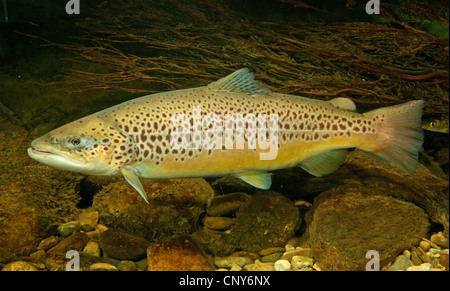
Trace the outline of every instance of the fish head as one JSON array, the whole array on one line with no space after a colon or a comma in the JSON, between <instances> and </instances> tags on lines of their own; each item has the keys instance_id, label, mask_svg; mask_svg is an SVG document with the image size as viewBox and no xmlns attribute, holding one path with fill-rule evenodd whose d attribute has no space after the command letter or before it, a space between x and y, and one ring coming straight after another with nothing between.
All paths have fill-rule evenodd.
<instances>
[{"instance_id":1,"label":"fish head","mask_svg":"<svg viewBox=\"0 0 450 291\"><path fill-rule=\"evenodd\" d=\"M425 118L423 119L422 128L429 131L444 133L449 133L449 122L444 119L434 118Z\"/></svg>"},{"instance_id":2,"label":"fish head","mask_svg":"<svg viewBox=\"0 0 450 291\"><path fill-rule=\"evenodd\" d=\"M112 175L116 174L124 163L129 162L133 159L134 150L124 152L117 150L124 145L132 146L128 137L118 130L111 124L94 116L88 116L53 130L34 140L28 150L29 156L37 161L58 169L72 171L90 175Z\"/></svg>"}]
</instances>

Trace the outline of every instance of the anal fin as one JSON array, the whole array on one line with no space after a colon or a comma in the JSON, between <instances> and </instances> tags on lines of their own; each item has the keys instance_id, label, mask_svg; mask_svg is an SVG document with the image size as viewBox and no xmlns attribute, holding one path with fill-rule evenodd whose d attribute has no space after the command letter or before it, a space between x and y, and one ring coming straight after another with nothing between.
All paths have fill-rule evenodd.
<instances>
[{"instance_id":1,"label":"anal fin","mask_svg":"<svg viewBox=\"0 0 450 291\"><path fill-rule=\"evenodd\" d=\"M135 173L133 169L130 167L126 166L121 168L121 172L123 175L126 181L140 194L147 204L149 203L147 197L146 193L138 177Z\"/></svg>"},{"instance_id":2,"label":"anal fin","mask_svg":"<svg viewBox=\"0 0 450 291\"><path fill-rule=\"evenodd\" d=\"M304 160L300 163L300 167L312 175L320 177L321 176L329 174L337 170L342 164L344 162L347 151L347 149L340 149L336 150L332 150L322 154L310 157Z\"/></svg>"},{"instance_id":3,"label":"anal fin","mask_svg":"<svg viewBox=\"0 0 450 291\"><path fill-rule=\"evenodd\" d=\"M269 173L265 171L253 170L249 170L235 175L237 177L249 184L257 188L265 190L270 189L272 183L270 174Z\"/></svg>"}]
</instances>

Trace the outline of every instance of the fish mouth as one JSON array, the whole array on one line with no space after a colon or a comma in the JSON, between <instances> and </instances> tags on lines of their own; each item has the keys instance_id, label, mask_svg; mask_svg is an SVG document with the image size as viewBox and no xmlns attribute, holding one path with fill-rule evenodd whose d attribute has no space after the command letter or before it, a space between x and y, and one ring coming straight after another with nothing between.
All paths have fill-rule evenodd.
<instances>
[{"instance_id":1,"label":"fish mouth","mask_svg":"<svg viewBox=\"0 0 450 291\"><path fill-rule=\"evenodd\" d=\"M27 151L30 156L33 155L58 155L56 154L48 151L42 150L41 150L33 148L28 148L28 150Z\"/></svg>"},{"instance_id":2,"label":"fish mouth","mask_svg":"<svg viewBox=\"0 0 450 291\"><path fill-rule=\"evenodd\" d=\"M42 149L38 149L33 147L29 147L27 151L28 155L33 159L37 161L57 168L61 168L65 169L68 167L78 167L83 166L87 161L83 159L78 159L74 157L68 157L62 153L54 152Z\"/></svg>"}]
</instances>

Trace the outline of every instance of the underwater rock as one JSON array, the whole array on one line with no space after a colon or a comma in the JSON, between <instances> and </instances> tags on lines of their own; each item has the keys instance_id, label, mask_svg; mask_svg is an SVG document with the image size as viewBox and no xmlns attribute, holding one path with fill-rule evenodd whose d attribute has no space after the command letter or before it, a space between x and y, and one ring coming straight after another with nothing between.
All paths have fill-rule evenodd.
<instances>
[{"instance_id":1,"label":"underwater rock","mask_svg":"<svg viewBox=\"0 0 450 291\"><path fill-rule=\"evenodd\" d=\"M291 267L291 263L288 261L283 259L281 260L277 260L274 264L274 270L277 271L286 271L290 269Z\"/></svg>"},{"instance_id":2,"label":"underwater rock","mask_svg":"<svg viewBox=\"0 0 450 291\"><path fill-rule=\"evenodd\" d=\"M439 263L447 269L445 270L449 270L449 256L448 249L446 253L441 253L439 260Z\"/></svg>"},{"instance_id":3,"label":"underwater rock","mask_svg":"<svg viewBox=\"0 0 450 291\"><path fill-rule=\"evenodd\" d=\"M411 266L406 269L406 271L429 271L431 268L431 264L429 263L424 263L418 266Z\"/></svg>"},{"instance_id":4,"label":"underwater rock","mask_svg":"<svg viewBox=\"0 0 450 291\"><path fill-rule=\"evenodd\" d=\"M100 246L98 242L96 241L89 241L84 248L83 251L84 252L92 256L94 256L99 257L101 253Z\"/></svg>"},{"instance_id":5,"label":"underwater rock","mask_svg":"<svg viewBox=\"0 0 450 291\"><path fill-rule=\"evenodd\" d=\"M375 250L379 253L380 269L404 250L418 244L421 238L426 236L430 225L426 214L421 208L409 202L402 201L392 197L380 194L381 188L383 193L389 194L378 184L374 184L370 187L354 184L335 187L321 194L314 199L313 207L306 217L309 225L308 230L312 255L322 270L365 270L365 266L369 260L365 254L370 250Z\"/></svg>"},{"instance_id":6,"label":"underwater rock","mask_svg":"<svg viewBox=\"0 0 450 291\"><path fill-rule=\"evenodd\" d=\"M37 271L37 269L31 264L27 262L23 261L16 261L8 264L3 267L2 271Z\"/></svg>"},{"instance_id":7,"label":"underwater rock","mask_svg":"<svg viewBox=\"0 0 450 291\"><path fill-rule=\"evenodd\" d=\"M233 214L248 200L250 196L243 192L235 192L237 193L232 193L214 197L209 200L206 209L207 214L211 216L227 216Z\"/></svg>"},{"instance_id":8,"label":"underwater rock","mask_svg":"<svg viewBox=\"0 0 450 291\"><path fill-rule=\"evenodd\" d=\"M298 209L291 200L279 193L271 191L258 191L238 210L234 222L229 231L227 241L239 249L243 249L252 252L258 252L266 248L284 245L287 240L291 238L301 221Z\"/></svg>"},{"instance_id":9,"label":"underwater rock","mask_svg":"<svg viewBox=\"0 0 450 291\"><path fill-rule=\"evenodd\" d=\"M38 250L42 250L41 249L46 251L51 248L55 246L60 242L60 238L56 236L51 236L42 240L39 244L37 248Z\"/></svg>"},{"instance_id":10,"label":"underwater rock","mask_svg":"<svg viewBox=\"0 0 450 291\"><path fill-rule=\"evenodd\" d=\"M414 265L412 261L407 257L405 255L401 255L397 257L393 265L388 268L387 271L394 271L405 270L409 267L413 266Z\"/></svg>"},{"instance_id":11,"label":"underwater rock","mask_svg":"<svg viewBox=\"0 0 450 291\"><path fill-rule=\"evenodd\" d=\"M139 194L122 179L103 185L102 190L95 195L92 208L100 213L99 222L109 227L122 229L152 241L160 241L175 235L180 235L193 232L197 225L201 213L203 213L208 200L213 194L213 189L204 179L197 178L193 179L142 179L142 184L147 193L149 200L148 205Z\"/></svg>"},{"instance_id":12,"label":"underwater rock","mask_svg":"<svg viewBox=\"0 0 450 291\"><path fill-rule=\"evenodd\" d=\"M292 269L295 270L299 270L307 268L312 268L313 264L313 259L308 257L302 256L293 256L291 260Z\"/></svg>"},{"instance_id":13,"label":"underwater rock","mask_svg":"<svg viewBox=\"0 0 450 291\"><path fill-rule=\"evenodd\" d=\"M257 192L255 191L259 190L249 184L236 177L232 176L226 176L216 180L212 183L212 187L220 193L225 194L235 193L238 192L242 192L251 194Z\"/></svg>"},{"instance_id":14,"label":"underwater rock","mask_svg":"<svg viewBox=\"0 0 450 291\"><path fill-rule=\"evenodd\" d=\"M120 260L131 260L135 261L141 259L145 257L147 248L150 242L143 238L122 230L116 229L109 229L100 234L100 241L99 241L101 250L108 256Z\"/></svg>"},{"instance_id":15,"label":"underwater rock","mask_svg":"<svg viewBox=\"0 0 450 291\"><path fill-rule=\"evenodd\" d=\"M209 271L214 270L213 265L208 260L203 251L194 239L189 236L180 236L182 237L175 238L167 242L151 244L147 249L148 271Z\"/></svg>"},{"instance_id":16,"label":"underwater rock","mask_svg":"<svg viewBox=\"0 0 450 291\"><path fill-rule=\"evenodd\" d=\"M259 255L264 256L266 256L275 253L282 253L286 250L285 249L284 247L272 247L264 249L259 252Z\"/></svg>"},{"instance_id":17,"label":"underwater rock","mask_svg":"<svg viewBox=\"0 0 450 291\"><path fill-rule=\"evenodd\" d=\"M79 222L81 230L86 231L91 231L95 229L97 225L99 217L99 215L98 211L94 211L90 209L85 209L80 213L79 218Z\"/></svg>"},{"instance_id":18,"label":"underwater rock","mask_svg":"<svg viewBox=\"0 0 450 291\"><path fill-rule=\"evenodd\" d=\"M253 259L252 261L249 257L241 256L235 256L231 255L233 256L221 257L215 257L214 260L214 265L218 268L230 268L234 265L237 265L241 267L248 264L253 263Z\"/></svg>"},{"instance_id":19,"label":"underwater rock","mask_svg":"<svg viewBox=\"0 0 450 291\"><path fill-rule=\"evenodd\" d=\"M208 228L210 229L217 230L226 230L230 228L233 223L234 219L233 218L225 217L214 217L206 216L203 220L203 225Z\"/></svg>"},{"instance_id":20,"label":"underwater rock","mask_svg":"<svg viewBox=\"0 0 450 291\"><path fill-rule=\"evenodd\" d=\"M441 247L445 248L449 248L449 239L447 234L447 238L442 232L438 232L438 233L432 235L430 239L431 242Z\"/></svg>"},{"instance_id":21,"label":"underwater rock","mask_svg":"<svg viewBox=\"0 0 450 291\"><path fill-rule=\"evenodd\" d=\"M139 270L135 262L126 260L121 260L117 266L117 267L119 271L137 271Z\"/></svg>"},{"instance_id":22,"label":"underwater rock","mask_svg":"<svg viewBox=\"0 0 450 291\"><path fill-rule=\"evenodd\" d=\"M334 187L341 185L354 185L360 188L372 189L372 193L392 196L404 200L412 202L425 210L432 222L439 223L447 230L449 226L449 181L435 176L422 164L418 164L414 174L410 175L401 170L391 166L372 156L359 150L355 150L348 153L343 165L338 171L324 177L331 184L335 185ZM304 184L309 183L308 177L304 177Z\"/></svg>"},{"instance_id":23,"label":"underwater rock","mask_svg":"<svg viewBox=\"0 0 450 291\"><path fill-rule=\"evenodd\" d=\"M272 263L265 263L261 262L258 260L256 260L255 263L246 265L243 268L243 270L248 271L274 271L274 264Z\"/></svg>"},{"instance_id":24,"label":"underwater rock","mask_svg":"<svg viewBox=\"0 0 450 291\"><path fill-rule=\"evenodd\" d=\"M67 251L72 250L81 251L89 241L89 237L84 233L80 232L81 233L75 233L65 238L56 245L48 250L46 254L61 254L65 255Z\"/></svg>"},{"instance_id":25,"label":"underwater rock","mask_svg":"<svg viewBox=\"0 0 450 291\"><path fill-rule=\"evenodd\" d=\"M118 271L118 268L108 263L93 263L89 268L90 271Z\"/></svg>"},{"instance_id":26,"label":"underwater rock","mask_svg":"<svg viewBox=\"0 0 450 291\"><path fill-rule=\"evenodd\" d=\"M57 227L57 232L60 236L65 237L66 237L72 234L80 229L80 224L78 220L76 221L70 221L66 223L62 224Z\"/></svg>"}]
</instances>

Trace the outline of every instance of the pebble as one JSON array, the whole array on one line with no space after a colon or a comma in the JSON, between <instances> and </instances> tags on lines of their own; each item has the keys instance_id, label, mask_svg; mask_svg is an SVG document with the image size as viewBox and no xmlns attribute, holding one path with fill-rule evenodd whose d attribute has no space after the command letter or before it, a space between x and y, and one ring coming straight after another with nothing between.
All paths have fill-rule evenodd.
<instances>
[{"instance_id":1,"label":"pebble","mask_svg":"<svg viewBox=\"0 0 450 291\"><path fill-rule=\"evenodd\" d=\"M65 238L56 245L47 251L47 253L61 253L65 254L67 251L71 250L75 250L79 251L82 250L89 240L88 236L84 233L79 232L81 233L75 233Z\"/></svg>"},{"instance_id":2,"label":"pebble","mask_svg":"<svg viewBox=\"0 0 450 291\"><path fill-rule=\"evenodd\" d=\"M419 247L415 249L415 251L422 262L426 263L430 263L430 259L426 254L422 248Z\"/></svg>"},{"instance_id":3,"label":"pebble","mask_svg":"<svg viewBox=\"0 0 450 291\"><path fill-rule=\"evenodd\" d=\"M312 267L313 265L313 259L303 256L293 256L291 262L292 268L295 270L299 270Z\"/></svg>"},{"instance_id":4,"label":"pebble","mask_svg":"<svg viewBox=\"0 0 450 291\"><path fill-rule=\"evenodd\" d=\"M444 236L445 235L441 232L439 232L437 233L432 235L430 239L430 241L443 248L449 248L449 238Z\"/></svg>"},{"instance_id":5,"label":"pebble","mask_svg":"<svg viewBox=\"0 0 450 291\"><path fill-rule=\"evenodd\" d=\"M121 260L117 266L118 270L123 271L137 271L139 270L135 262L126 260L123 260L122 262Z\"/></svg>"},{"instance_id":6,"label":"pebble","mask_svg":"<svg viewBox=\"0 0 450 291\"><path fill-rule=\"evenodd\" d=\"M249 264L244 266L243 269L245 271L274 271L274 264L272 263L265 263L261 262L258 260L256 260L253 264Z\"/></svg>"},{"instance_id":7,"label":"pebble","mask_svg":"<svg viewBox=\"0 0 450 291\"><path fill-rule=\"evenodd\" d=\"M445 270L449 270L449 259L448 248L446 253L443 252L440 254L439 263L447 269Z\"/></svg>"},{"instance_id":8,"label":"pebble","mask_svg":"<svg viewBox=\"0 0 450 291\"><path fill-rule=\"evenodd\" d=\"M31 264L27 262L23 261L15 261L5 265L2 270L3 271L37 271L37 269Z\"/></svg>"},{"instance_id":9,"label":"pebble","mask_svg":"<svg viewBox=\"0 0 450 291\"><path fill-rule=\"evenodd\" d=\"M418 266L411 266L406 269L408 271L429 271L431 268L431 264L429 263L424 263Z\"/></svg>"},{"instance_id":10,"label":"pebble","mask_svg":"<svg viewBox=\"0 0 450 291\"><path fill-rule=\"evenodd\" d=\"M203 221L204 226L210 229L215 230L223 231L224 230L230 229L231 225L233 224L234 220L233 218L225 217L216 217L206 216Z\"/></svg>"},{"instance_id":11,"label":"pebble","mask_svg":"<svg viewBox=\"0 0 450 291\"><path fill-rule=\"evenodd\" d=\"M282 253L286 250L285 249L284 247L272 247L264 249L259 252L259 255L264 256L269 255L275 253Z\"/></svg>"},{"instance_id":12,"label":"pebble","mask_svg":"<svg viewBox=\"0 0 450 291\"><path fill-rule=\"evenodd\" d=\"M117 229L109 229L100 234L100 246L103 252L110 257L120 260L133 260L133 261L141 259L145 257L147 253L147 248L150 244L150 242L143 238L125 231Z\"/></svg>"},{"instance_id":13,"label":"pebble","mask_svg":"<svg viewBox=\"0 0 450 291\"><path fill-rule=\"evenodd\" d=\"M422 240L424 241L422 241L419 243L419 247L425 252L426 252L431 248L430 244L426 241Z\"/></svg>"},{"instance_id":14,"label":"pebble","mask_svg":"<svg viewBox=\"0 0 450 291\"><path fill-rule=\"evenodd\" d=\"M277 271L286 271L290 269L291 268L291 264L288 260L280 259L282 260L277 260L274 264L274 270Z\"/></svg>"},{"instance_id":15,"label":"pebble","mask_svg":"<svg viewBox=\"0 0 450 291\"><path fill-rule=\"evenodd\" d=\"M297 247L296 249L289 251L285 252L282 257L282 259L287 259L285 260L291 261L294 256L301 256L310 257L311 252L310 249L311 248L303 248Z\"/></svg>"},{"instance_id":16,"label":"pebble","mask_svg":"<svg viewBox=\"0 0 450 291\"><path fill-rule=\"evenodd\" d=\"M412 261L408 257L404 255L401 255L397 257L393 265L388 268L387 271L394 271L405 270L410 267L414 265Z\"/></svg>"},{"instance_id":17,"label":"pebble","mask_svg":"<svg viewBox=\"0 0 450 291\"><path fill-rule=\"evenodd\" d=\"M249 195L243 192L238 192L214 197L210 200L206 208L206 212L211 216L224 216L232 214L236 212L249 197Z\"/></svg>"},{"instance_id":18,"label":"pebble","mask_svg":"<svg viewBox=\"0 0 450 291\"><path fill-rule=\"evenodd\" d=\"M233 256L230 256L226 257L216 257L214 263L217 268L230 268L234 265L238 265L238 266L242 267L247 264L251 263L251 260L247 257Z\"/></svg>"},{"instance_id":19,"label":"pebble","mask_svg":"<svg viewBox=\"0 0 450 291\"><path fill-rule=\"evenodd\" d=\"M286 252L293 251L295 250L295 246L290 244L286 244L285 246L285 250Z\"/></svg>"},{"instance_id":20,"label":"pebble","mask_svg":"<svg viewBox=\"0 0 450 291\"><path fill-rule=\"evenodd\" d=\"M101 253L100 246L98 242L96 241L89 241L84 248L83 251L88 254L92 256L99 257L100 257Z\"/></svg>"},{"instance_id":21,"label":"pebble","mask_svg":"<svg viewBox=\"0 0 450 291\"><path fill-rule=\"evenodd\" d=\"M106 263L95 263L91 265L90 265L89 269L92 271L118 271L118 268L113 265Z\"/></svg>"},{"instance_id":22,"label":"pebble","mask_svg":"<svg viewBox=\"0 0 450 291\"><path fill-rule=\"evenodd\" d=\"M66 223L65 223L57 227L57 232L60 236L65 237L66 237L72 234L76 231L79 230L79 221L71 221Z\"/></svg>"},{"instance_id":23,"label":"pebble","mask_svg":"<svg viewBox=\"0 0 450 291\"><path fill-rule=\"evenodd\" d=\"M46 251L51 248L55 246L59 243L60 239L59 237L55 236L50 236L50 237L43 239L39 244L37 248L39 250L44 250Z\"/></svg>"},{"instance_id":24,"label":"pebble","mask_svg":"<svg viewBox=\"0 0 450 291\"><path fill-rule=\"evenodd\" d=\"M91 231L95 229L97 225L99 217L99 215L98 211L87 210L83 210L80 214L79 217L79 223L81 230L85 231L86 232Z\"/></svg>"},{"instance_id":25,"label":"pebble","mask_svg":"<svg viewBox=\"0 0 450 291\"><path fill-rule=\"evenodd\" d=\"M236 264L234 265L230 268L230 271L241 271L242 269L242 267Z\"/></svg>"},{"instance_id":26,"label":"pebble","mask_svg":"<svg viewBox=\"0 0 450 291\"><path fill-rule=\"evenodd\" d=\"M42 260L44 257L46 252L44 251L46 250L40 249L42 250L37 250L37 251L31 254L30 253L30 257L35 259Z\"/></svg>"},{"instance_id":27,"label":"pebble","mask_svg":"<svg viewBox=\"0 0 450 291\"><path fill-rule=\"evenodd\" d=\"M282 257L283 253L275 253L268 255L264 256L261 258L261 262L274 262L278 260Z\"/></svg>"}]
</instances>

